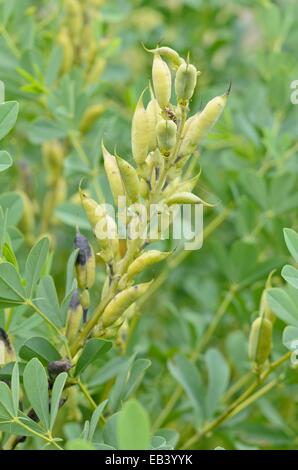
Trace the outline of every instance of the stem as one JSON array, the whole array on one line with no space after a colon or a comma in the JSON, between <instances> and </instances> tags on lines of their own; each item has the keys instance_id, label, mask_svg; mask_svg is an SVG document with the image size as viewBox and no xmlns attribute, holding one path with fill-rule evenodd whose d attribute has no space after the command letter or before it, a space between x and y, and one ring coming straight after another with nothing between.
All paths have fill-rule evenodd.
<instances>
[{"instance_id":1,"label":"stem","mask_svg":"<svg viewBox=\"0 0 298 470\"><path fill-rule=\"evenodd\" d=\"M79 380L78 379L77 383L80 389L86 398L87 400L91 405L93 409L96 409L97 406L95 402L89 392L86 386Z\"/></svg>"},{"instance_id":2,"label":"stem","mask_svg":"<svg viewBox=\"0 0 298 470\"><path fill-rule=\"evenodd\" d=\"M24 429L25 429L32 434L37 437L42 439L51 444L59 450L63 450L63 448L56 443L53 439L52 437L48 437L32 429L21 421L19 418L14 418L13 422L14 422L19 425Z\"/></svg>"},{"instance_id":3,"label":"stem","mask_svg":"<svg viewBox=\"0 0 298 470\"><path fill-rule=\"evenodd\" d=\"M44 312L41 311L37 305L32 302L32 300L28 299L25 303L29 306L33 308L43 319L56 333L60 338L61 336L61 332L59 328L46 316Z\"/></svg>"},{"instance_id":4,"label":"stem","mask_svg":"<svg viewBox=\"0 0 298 470\"><path fill-rule=\"evenodd\" d=\"M80 142L77 136L74 132L70 132L69 135L69 137L70 141L77 152L82 162L88 166L89 167L90 166L90 162L87 155Z\"/></svg>"},{"instance_id":5,"label":"stem","mask_svg":"<svg viewBox=\"0 0 298 470\"><path fill-rule=\"evenodd\" d=\"M4 25L1 25L0 28L0 33L3 37L8 47L17 59L18 58L20 57L20 53L18 49L10 35Z\"/></svg>"}]
</instances>

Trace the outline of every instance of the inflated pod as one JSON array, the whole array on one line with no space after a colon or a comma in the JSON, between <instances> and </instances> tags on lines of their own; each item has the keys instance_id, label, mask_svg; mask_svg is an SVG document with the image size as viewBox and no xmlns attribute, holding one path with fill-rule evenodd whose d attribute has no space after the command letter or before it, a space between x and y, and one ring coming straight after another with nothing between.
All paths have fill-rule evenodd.
<instances>
[{"instance_id":1,"label":"inflated pod","mask_svg":"<svg viewBox=\"0 0 298 470\"><path fill-rule=\"evenodd\" d=\"M0 328L0 366L5 365L16 360L16 356L15 352L8 335L6 331L2 328Z\"/></svg>"},{"instance_id":2,"label":"inflated pod","mask_svg":"<svg viewBox=\"0 0 298 470\"><path fill-rule=\"evenodd\" d=\"M149 147L149 151L155 149L157 145L156 125L161 117L161 111L157 101L154 97L152 97L147 106L146 110L148 122Z\"/></svg>"},{"instance_id":3,"label":"inflated pod","mask_svg":"<svg viewBox=\"0 0 298 470\"><path fill-rule=\"evenodd\" d=\"M154 56L152 70L152 79L154 91L159 106L163 109L167 107L169 103L171 95L171 73L169 68L166 63L162 59L159 54L155 53Z\"/></svg>"},{"instance_id":4,"label":"inflated pod","mask_svg":"<svg viewBox=\"0 0 298 470\"><path fill-rule=\"evenodd\" d=\"M125 160L118 156L116 156L117 162L123 182L125 190L129 198L133 203L138 201L140 196L140 183L138 175L136 169Z\"/></svg>"},{"instance_id":5,"label":"inflated pod","mask_svg":"<svg viewBox=\"0 0 298 470\"><path fill-rule=\"evenodd\" d=\"M145 48L147 51L155 54L159 54L162 57L169 61L169 62L174 68L178 68L183 62L184 64L184 59L180 57L178 53L174 50L172 48L165 46L161 46L163 47L158 47L154 49L149 49Z\"/></svg>"},{"instance_id":6,"label":"inflated pod","mask_svg":"<svg viewBox=\"0 0 298 470\"><path fill-rule=\"evenodd\" d=\"M142 254L132 262L128 268L127 273L127 279L132 279L133 278L142 272L148 267L154 264L162 261L167 258L170 254L170 252L161 252L158 250L150 250Z\"/></svg>"},{"instance_id":7,"label":"inflated pod","mask_svg":"<svg viewBox=\"0 0 298 470\"><path fill-rule=\"evenodd\" d=\"M111 325L123 314L126 309L143 295L147 290L151 284L151 281L146 283L140 284L130 287L115 295L104 311L101 320L102 327L106 327Z\"/></svg>"},{"instance_id":8,"label":"inflated pod","mask_svg":"<svg viewBox=\"0 0 298 470\"><path fill-rule=\"evenodd\" d=\"M66 332L66 336L71 343L74 340L78 333L80 328L83 316L83 308L80 302L80 298L78 289L75 289L73 293L72 297L70 301L67 315Z\"/></svg>"},{"instance_id":9,"label":"inflated pod","mask_svg":"<svg viewBox=\"0 0 298 470\"><path fill-rule=\"evenodd\" d=\"M42 155L44 164L48 172L48 179L50 184L55 183L57 177L60 177L63 169L64 159L64 150L62 144L57 140L48 141L43 143L42 148Z\"/></svg>"},{"instance_id":10,"label":"inflated pod","mask_svg":"<svg viewBox=\"0 0 298 470\"><path fill-rule=\"evenodd\" d=\"M79 129L81 133L85 133L88 132L98 118L100 116L105 112L106 108L106 106L102 104L93 104L87 108L83 115L79 125Z\"/></svg>"},{"instance_id":11,"label":"inflated pod","mask_svg":"<svg viewBox=\"0 0 298 470\"><path fill-rule=\"evenodd\" d=\"M192 193L188 192L183 192L172 195L165 200L165 203L170 206L170 205L177 204L203 204L208 206L212 206L211 204L207 203L204 201L198 196Z\"/></svg>"},{"instance_id":12,"label":"inflated pod","mask_svg":"<svg viewBox=\"0 0 298 470\"><path fill-rule=\"evenodd\" d=\"M117 164L116 157L108 152L103 143L102 144L102 149L104 161L104 166L111 190L115 204L118 206L119 197L125 196L125 191L122 179L119 168Z\"/></svg>"},{"instance_id":13,"label":"inflated pod","mask_svg":"<svg viewBox=\"0 0 298 470\"><path fill-rule=\"evenodd\" d=\"M192 153L197 146L208 133L217 121L222 113L227 102L228 97L228 93L224 94L224 95L215 97L210 101L208 103L201 113L197 113L192 119L186 131L181 145L179 154L183 156Z\"/></svg>"},{"instance_id":14,"label":"inflated pod","mask_svg":"<svg viewBox=\"0 0 298 470\"><path fill-rule=\"evenodd\" d=\"M166 156L170 154L171 149L174 147L176 142L177 128L176 124L170 120L160 120L157 125L156 128L157 137L159 148L162 154Z\"/></svg>"},{"instance_id":15,"label":"inflated pod","mask_svg":"<svg viewBox=\"0 0 298 470\"><path fill-rule=\"evenodd\" d=\"M95 200L89 197L80 189L80 196L82 205L86 213L88 219L92 228L94 229L101 217L98 215L97 210L99 206Z\"/></svg>"},{"instance_id":16,"label":"inflated pod","mask_svg":"<svg viewBox=\"0 0 298 470\"><path fill-rule=\"evenodd\" d=\"M179 104L186 105L193 95L196 86L197 78L197 71L194 65L187 63L182 63L179 67L176 74L175 81L175 90L177 98Z\"/></svg>"},{"instance_id":17,"label":"inflated pod","mask_svg":"<svg viewBox=\"0 0 298 470\"><path fill-rule=\"evenodd\" d=\"M90 294L88 289L84 289L79 295L81 306L82 304L83 310L87 310L90 306Z\"/></svg>"},{"instance_id":18,"label":"inflated pod","mask_svg":"<svg viewBox=\"0 0 298 470\"><path fill-rule=\"evenodd\" d=\"M25 192L21 191L19 193L21 197L23 204L23 210L22 217L20 223L23 232L28 240L29 241L34 239L33 233L34 231L35 226L34 217L35 209L30 198L29 197Z\"/></svg>"},{"instance_id":19,"label":"inflated pod","mask_svg":"<svg viewBox=\"0 0 298 470\"><path fill-rule=\"evenodd\" d=\"M62 72L65 73L69 71L73 65L75 57L74 47L68 30L66 29L68 28L63 28L59 35L58 40L61 45L63 49L63 55Z\"/></svg>"},{"instance_id":20,"label":"inflated pod","mask_svg":"<svg viewBox=\"0 0 298 470\"><path fill-rule=\"evenodd\" d=\"M248 353L250 360L257 364L258 366L262 366L268 358L270 354L272 345L272 325L271 321L264 317L258 317L252 324L249 338Z\"/></svg>"},{"instance_id":21,"label":"inflated pod","mask_svg":"<svg viewBox=\"0 0 298 470\"><path fill-rule=\"evenodd\" d=\"M148 117L145 109L143 103L143 92L139 99L133 116L132 123L131 135L132 153L134 159L138 165L142 165L146 158L148 152L149 140L149 134Z\"/></svg>"},{"instance_id":22,"label":"inflated pod","mask_svg":"<svg viewBox=\"0 0 298 470\"><path fill-rule=\"evenodd\" d=\"M93 285L95 280L96 268L95 256L92 248L89 243L88 239L79 232L77 232L75 237L74 246L79 249L75 264L76 274L78 284L79 288L86 289L90 289Z\"/></svg>"}]
</instances>

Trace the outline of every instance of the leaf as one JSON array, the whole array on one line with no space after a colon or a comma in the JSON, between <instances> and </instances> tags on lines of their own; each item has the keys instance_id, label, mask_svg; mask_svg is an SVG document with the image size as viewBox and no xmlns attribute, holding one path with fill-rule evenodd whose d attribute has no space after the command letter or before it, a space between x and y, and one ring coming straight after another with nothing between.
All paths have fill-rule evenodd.
<instances>
[{"instance_id":1,"label":"leaf","mask_svg":"<svg viewBox=\"0 0 298 470\"><path fill-rule=\"evenodd\" d=\"M77 257L77 255L79 251L79 249L75 249L71 254L69 258L67 263L66 278L66 284L65 295L67 296L71 291L73 287L74 279L74 268Z\"/></svg>"},{"instance_id":2,"label":"leaf","mask_svg":"<svg viewBox=\"0 0 298 470\"><path fill-rule=\"evenodd\" d=\"M36 413L44 427L48 430L50 425L49 412L48 382L47 376L44 368L41 363L37 358L32 358L25 368L23 376L23 380L26 394L29 401L32 407Z\"/></svg>"},{"instance_id":3,"label":"leaf","mask_svg":"<svg viewBox=\"0 0 298 470\"><path fill-rule=\"evenodd\" d=\"M29 254L26 262L25 273L25 277L27 282L26 289L27 295L29 299L32 299L33 294L40 277L42 271L47 258L49 247L49 238L45 237L41 239L34 245Z\"/></svg>"},{"instance_id":4,"label":"leaf","mask_svg":"<svg viewBox=\"0 0 298 470\"><path fill-rule=\"evenodd\" d=\"M282 340L284 345L290 350L294 350L298 349L298 327L292 326L288 326L284 328Z\"/></svg>"},{"instance_id":5,"label":"leaf","mask_svg":"<svg viewBox=\"0 0 298 470\"><path fill-rule=\"evenodd\" d=\"M15 101L10 101L0 104L0 139L2 139L13 127L16 121L18 114L19 106L17 102Z\"/></svg>"},{"instance_id":6,"label":"leaf","mask_svg":"<svg viewBox=\"0 0 298 470\"><path fill-rule=\"evenodd\" d=\"M103 436L105 444L106 444L113 447L117 449L118 448L117 435L117 422L121 412L117 412L108 418L103 430Z\"/></svg>"},{"instance_id":7,"label":"leaf","mask_svg":"<svg viewBox=\"0 0 298 470\"><path fill-rule=\"evenodd\" d=\"M11 304L11 305L23 303L26 299L25 291L18 273L13 265L9 263L5 262L0 264L0 302L3 300L6 305Z\"/></svg>"},{"instance_id":8,"label":"leaf","mask_svg":"<svg viewBox=\"0 0 298 470\"><path fill-rule=\"evenodd\" d=\"M48 275L41 279L36 292L37 297L36 302L37 306L42 310L51 321L60 327L64 327L63 320L61 317L60 307L57 294L55 285L52 277Z\"/></svg>"},{"instance_id":9,"label":"leaf","mask_svg":"<svg viewBox=\"0 0 298 470\"><path fill-rule=\"evenodd\" d=\"M282 319L286 323L294 326L298 326L298 309L292 301L288 294L281 288L273 288L268 290L268 294L267 297L269 304L271 308L278 318Z\"/></svg>"},{"instance_id":10,"label":"leaf","mask_svg":"<svg viewBox=\"0 0 298 470\"><path fill-rule=\"evenodd\" d=\"M7 384L3 382L0 382L0 419L9 419L14 417L15 416L14 409L14 405L11 392Z\"/></svg>"},{"instance_id":11,"label":"leaf","mask_svg":"<svg viewBox=\"0 0 298 470\"><path fill-rule=\"evenodd\" d=\"M150 443L150 422L148 414L138 401L134 400L130 400L124 404L117 421L117 438L120 450L148 450Z\"/></svg>"},{"instance_id":12,"label":"leaf","mask_svg":"<svg viewBox=\"0 0 298 470\"><path fill-rule=\"evenodd\" d=\"M97 406L92 415L90 422L89 430L88 435L88 440L92 441L97 426L100 418L105 407L108 401L109 400L105 400Z\"/></svg>"},{"instance_id":13,"label":"leaf","mask_svg":"<svg viewBox=\"0 0 298 470\"><path fill-rule=\"evenodd\" d=\"M46 339L42 337L32 337L25 342L21 347L19 353L21 358L28 362L31 359L35 357L45 366L49 362L61 359L61 357L59 353L50 342Z\"/></svg>"},{"instance_id":14,"label":"leaf","mask_svg":"<svg viewBox=\"0 0 298 470\"><path fill-rule=\"evenodd\" d=\"M287 247L289 251L294 259L297 264L298 262L298 233L292 229L288 228L284 228L284 236Z\"/></svg>"},{"instance_id":15,"label":"leaf","mask_svg":"<svg viewBox=\"0 0 298 470\"><path fill-rule=\"evenodd\" d=\"M292 286L297 289L298 289L298 269L290 265L285 265L287 266L284 266L281 272L282 277Z\"/></svg>"},{"instance_id":16,"label":"leaf","mask_svg":"<svg viewBox=\"0 0 298 470\"><path fill-rule=\"evenodd\" d=\"M151 366L151 361L147 359L137 359L134 363L131 369L128 381L125 389L125 393L123 399L126 400L130 397L129 396L133 394L136 389L137 389L141 382L147 369Z\"/></svg>"},{"instance_id":17,"label":"leaf","mask_svg":"<svg viewBox=\"0 0 298 470\"><path fill-rule=\"evenodd\" d=\"M121 400L125 392L126 386L130 373L131 368L135 360L135 354L134 354L128 358L127 358L118 374L117 373L116 379L109 396L109 406L113 411L117 410L120 405Z\"/></svg>"},{"instance_id":18,"label":"leaf","mask_svg":"<svg viewBox=\"0 0 298 470\"><path fill-rule=\"evenodd\" d=\"M30 140L33 144L40 144L46 141L65 137L68 131L62 127L57 123L47 120L40 119L31 124L30 128L28 132L28 136Z\"/></svg>"},{"instance_id":19,"label":"leaf","mask_svg":"<svg viewBox=\"0 0 298 470\"><path fill-rule=\"evenodd\" d=\"M90 230L90 225L87 219L84 211L81 206L70 202L66 202L59 205L55 210L55 216L62 222L74 228L78 225L80 229L85 230Z\"/></svg>"},{"instance_id":20,"label":"leaf","mask_svg":"<svg viewBox=\"0 0 298 470\"><path fill-rule=\"evenodd\" d=\"M7 151L1 150L0 153L0 172L2 172L10 168L13 162L11 157Z\"/></svg>"},{"instance_id":21,"label":"leaf","mask_svg":"<svg viewBox=\"0 0 298 470\"><path fill-rule=\"evenodd\" d=\"M105 354L112 346L112 342L100 339L94 338L87 341L81 354L75 369L75 375L80 375L86 368L91 363L96 359Z\"/></svg>"},{"instance_id":22,"label":"leaf","mask_svg":"<svg viewBox=\"0 0 298 470\"><path fill-rule=\"evenodd\" d=\"M13 368L13 370L11 380L11 384L12 398L14 410L14 415L17 416L19 407L20 384L19 377L19 370L18 363L16 362Z\"/></svg>"},{"instance_id":23,"label":"leaf","mask_svg":"<svg viewBox=\"0 0 298 470\"><path fill-rule=\"evenodd\" d=\"M5 243L3 247L3 256L6 260L8 262L13 265L16 269L18 272L19 270L18 263L14 252L10 244L9 243Z\"/></svg>"},{"instance_id":24,"label":"leaf","mask_svg":"<svg viewBox=\"0 0 298 470\"><path fill-rule=\"evenodd\" d=\"M59 408L60 399L68 376L66 372L64 372L59 374L55 380L52 391L51 397L50 418L50 429L52 432L52 430L54 426L57 415Z\"/></svg>"},{"instance_id":25,"label":"leaf","mask_svg":"<svg viewBox=\"0 0 298 470\"><path fill-rule=\"evenodd\" d=\"M12 225L16 225L20 220L22 216L23 212L23 201L21 197L18 193L14 192L8 192L0 195L0 205L5 213L6 210L8 210L7 223L8 226Z\"/></svg>"},{"instance_id":26,"label":"leaf","mask_svg":"<svg viewBox=\"0 0 298 470\"><path fill-rule=\"evenodd\" d=\"M212 348L206 352L205 357L208 373L208 387L206 397L206 402L208 417L212 416L217 409L223 394L228 386L229 380L229 368L225 359L221 353L217 350Z\"/></svg>"},{"instance_id":27,"label":"leaf","mask_svg":"<svg viewBox=\"0 0 298 470\"><path fill-rule=\"evenodd\" d=\"M65 448L67 450L96 450L94 446L89 442L85 440L78 438L67 442Z\"/></svg>"}]
</instances>

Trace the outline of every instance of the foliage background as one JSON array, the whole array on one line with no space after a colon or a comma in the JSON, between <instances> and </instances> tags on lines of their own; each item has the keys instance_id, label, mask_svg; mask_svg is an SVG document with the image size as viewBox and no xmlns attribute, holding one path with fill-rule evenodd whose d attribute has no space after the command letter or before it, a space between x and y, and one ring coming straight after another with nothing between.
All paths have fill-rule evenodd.
<instances>
[{"instance_id":1,"label":"foliage background","mask_svg":"<svg viewBox=\"0 0 298 470\"><path fill-rule=\"evenodd\" d=\"M100 189L110 198L101 166L100 141L102 136L111 147L116 141L119 154L130 159L130 121L138 95L147 84L150 76L151 56L144 51L141 43L153 48L159 41L189 56L202 72L196 97L190 105L196 111L211 97L224 91L232 80L232 94L223 117L201 149L202 176L198 187L199 191L216 202L216 207L204 211L205 241L201 250L181 255L175 266L157 267L153 272L161 286L141 304L139 320L132 322L126 347L121 353L115 348L86 371L85 379L97 404L112 394L114 398L109 414L119 410L121 402L134 394L149 413L152 424L158 418L180 383L183 389L161 426L180 432L178 448L199 428L203 417L212 418L224 408L221 398L229 384L235 382L252 368L247 356L247 340L251 323L258 311L261 294L270 271L276 269L272 282L274 286L283 286L280 269L290 258L284 242L283 227L291 227L297 230L297 118L298 108L290 102L290 83L298 77L297 53L298 23L295 1L252 1L190 0L93 2L99 14L94 25L102 71L89 80L84 61L78 62L67 72L59 74L61 58L58 40L66 9L64 1L1 1L0 76L5 85L6 100L19 100L20 110L16 128L1 142L14 158L14 165L1 176L1 190L12 192L15 206L1 194L0 205L10 205L12 246L22 271L31 243L43 233L49 233L54 252L49 264L61 300L76 222L88 234L88 227L76 196L79 182L83 175L91 194L98 196ZM287 364L284 380L267 395L199 441L194 448L211 449L220 446L229 449L297 449L297 372ZM43 220L46 196L50 190L42 156L42 143L54 138L63 142L65 153L63 170L66 192L48 221ZM30 335L47 334L43 324L25 320L33 315L24 309L12 316L8 329L18 349ZM77 397L77 413L63 410L68 424L60 424L60 435L70 440L79 436L84 419L89 419L90 411L82 397ZM106 109L87 133L79 134L79 124L84 111L93 103L103 103ZM24 238L22 202L18 191L28 193L34 214L33 231ZM286 352L282 337L284 322L275 320L272 359ZM137 378L131 393L119 391L119 377L133 367ZM206 342L206 330L215 317L218 324ZM83 51L89 43L83 35L80 39ZM24 446L38 447L38 441L27 441ZM114 442L111 436L103 441L112 447ZM7 320L1 310L0 323L4 325ZM104 276L99 269L97 286Z\"/></svg>"}]
</instances>

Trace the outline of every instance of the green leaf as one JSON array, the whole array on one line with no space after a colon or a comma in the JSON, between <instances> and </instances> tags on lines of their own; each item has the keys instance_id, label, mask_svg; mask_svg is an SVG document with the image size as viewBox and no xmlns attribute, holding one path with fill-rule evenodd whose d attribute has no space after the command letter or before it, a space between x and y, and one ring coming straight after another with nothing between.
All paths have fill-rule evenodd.
<instances>
[{"instance_id":1,"label":"green leaf","mask_svg":"<svg viewBox=\"0 0 298 470\"><path fill-rule=\"evenodd\" d=\"M90 225L87 219L86 220L86 215L82 207L76 204L70 202L66 202L59 205L55 210L55 216L62 222L74 228L78 225L80 229L85 230L90 230Z\"/></svg>"},{"instance_id":2,"label":"green leaf","mask_svg":"<svg viewBox=\"0 0 298 470\"><path fill-rule=\"evenodd\" d=\"M14 413L17 417L19 406L20 384L19 377L19 370L18 363L16 362L13 369L11 381L12 401L13 401Z\"/></svg>"},{"instance_id":3,"label":"green leaf","mask_svg":"<svg viewBox=\"0 0 298 470\"><path fill-rule=\"evenodd\" d=\"M10 244L9 243L5 243L3 247L3 256L6 260L8 262L13 265L16 269L18 272L19 270L18 263L14 252Z\"/></svg>"},{"instance_id":4,"label":"green leaf","mask_svg":"<svg viewBox=\"0 0 298 470\"><path fill-rule=\"evenodd\" d=\"M59 408L59 404L62 393L68 376L67 373L64 372L59 374L55 380L52 391L51 399L50 418L50 430L52 430L54 426L57 415Z\"/></svg>"},{"instance_id":5,"label":"green leaf","mask_svg":"<svg viewBox=\"0 0 298 470\"><path fill-rule=\"evenodd\" d=\"M52 277L48 275L41 279L37 289L36 296L37 296L36 303L37 305L53 323L60 327L64 326L63 320L61 317L60 307L57 294L56 288Z\"/></svg>"},{"instance_id":6,"label":"green leaf","mask_svg":"<svg viewBox=\"0 0 298 470\"><path fill-rule=\"evenodd\" d=\"M287 265L283 267L281 274L284 279L291 285L295 288L298 289L298 269L290 265Z\"/></svg>"},{"instance_id":7,"label":"green leaf","mask_svg":"<svg viewBox=\"0 0 298 470\"><path fill-rule=\"evenodd\" d=\"M32 407L36 413L44 427L49 430L50 421L49 416L49 408L48 385L48 379L44 368L41 363L37 358L32 358L25 368L23 376L23 380L26 394L29 401Z\"/></svg>"},{"instance_id":8,"label":"green leaf","mask_svg":"<svg viewBox=\"0 0 298 470\"><path fill-rule=\"evenodd\" d=\"M118 419L120 415L120 411L112 415L108 418L103 430L103 433L104 443L115 448L116 449L118 448L117 435L117 425Z\"/></svg>"},{"instance_id":9,"label":"green leaf","mask_svg":"<svg viewBox=\"0 0 298 470\"><path fill-rule=\"evenodd\" d=\"M123 399L126 400L133 394L138 387L142 381L143 378L146 371L151 365L151 361L147 359L137 359L133 364L132 368L131 369L128 381L126 385L125 392Z\"/></svg>"},{"instance_id":10,"label":"green leaf","mask_svg":"<svg viewBox=\"0 0 298 470\"><path fill-rule=\"evenodd\" d=\"M79 438L72 440L67 442L65 448L67 450L96 450L94 446L89 442Z\"/></svg>"},{"instance_id":11,"label":"green leaf","mask_svg":"<svg viewBox=\"0 0 298 470\"><path fill-rule=\"evenodd\" d=\"M284 289L280 288L273 288L269 289L267 298L270 306L273 311L276 315L276 316L282 320L286 323L294 326L298 326L298 309L292 301L289 295L285 291Z\"/></svg>"},{"instance_id":12,"label":"green leaf","mask_svg":"<svg viewBox=\"0 0 298 470\"><path fill-rule=\"evenodd\" d=\"M292 326L287 326L284 330L282 340L284 345L290 350L297 350L298 348L298 327Z\"/></svg>"},{"instance_id":13,"label":"green leaf","mask_svg":"<svg viewBox=\"0 0 298 470\"><path fill-rule=\"evenodd\" d=\"M117 421L117 438L120 450L148 450L150 443L150 422L148 414L138 401L134 400L130 400L124 404Z\"/></svg>"},{"instance_id":14,"label":"green leaf","mask_svg":"<svg viewBox=\"0 0 298 470\"><path fill-rule=\"evenodd\" d=\"M16 225L20 220L22 216L23 212L23 201L21 197L18 193L14 192L8 192L0 195L0 206L2 207L3 211L8 210L8 214L7 221L8 226L12 225Z\"/></svg>"},{"instance_id":15,"label":"green leaf","mask_svg":"<svg viewBox=\"0 0 298 470\"><path fill-rule=\"evenodd\" d=\"M217 409L223 394L228 386L229 380L229 368L225 359L221 353L217 350L212 348L206 352L205 357L207 367L208 375L208 387L206 397L206 402L208 417L212 416Z\"/></svg>"},{"instance_id":16,"label":"green leaf","mask_svg":"<svg viewBox=\"0 0 298 470\"><path fill-rule=\"evenodd\" d=\"M46 339L42 337L32 337L25 342L21 347L19 351L19 354L21 358L28 362L30 360L35 357L44 365L47 365L48 362L55 361L61 359L61 357L59 353L50 342Z\"/></svg>"},{"instance_id":17,"label":"green leaf","mask_svg":"<svg viewBox=\"0 0 298 470\"><path fill-rule=\"evenodd\" d=\"M112 342L100 339L94 338L87 341L78 361L75 371L75 375L80 375L86 368L91 363L96 359L105 354L112 346Z\"/></svg>"},{"instance_id":18,"label":"green leaf","mask_svg":"<svg viewBox=\"0 0 298 470\"><path fill-rule=\"evenodd\" d=\"M10 101L0 104L0 139L2 139L13 127L16 121L18 114L19 106L17 102L15 101Z\"/></svg>"},{"instance_id":19,"label":"green leaf","mask_svg":"<svg viewBox=\"0 0 298 470\"><path fill-rule=\"evenodd\" d=\"M284 228L284 236L287 247L289 251L297 264L298 262L298 233L292 229L288 228Z\"/></svg>"},{"instance_id":20,"label":"green leaf","mask_svg":"<svg viewBox=\"0 0 298 470\"><path fill-rule=\"evenodd\" d=\"M127 358L123 364L120 371L117 374L116 379L109 396L109 405L112 410L115 411L119 408L120 404L125 392L127 383L129 379L131 368L135 360L135 353L133 355Z\"/></svg>"},{"instance_id":21,"label":"green leaf","mask_svg":"<svg viewBox=\"0 0 298 470\"><path fill-rule=\"evenodd\" d=\"M29 254L26 262L25 273L25 277L27 282L26 289L28 298L32 300L32 297L46 261L49 248L49 241L47 237L41 239L34 245Z\"/></svg>"},{"instance_id":22,"label":"green leaf","mask_svg":"<svg viewBox=\"0 0 298 470\"><path fill-rule=\"evenodd\" d=\"M0 153L0 172L2 172L6 170L11 166L13 162L11 157L7 151L1 150Z\"/></svg>"},{"instance_id":23,"label":"green leaf","mask_svg":"<svg viewBox=\"0 0 298 470\"><path fill-rule=\"evenodd\" d=\"M4 420L5 419L9 419L15 416L14 409L14 405L12 395L10 390L7 384L3 382L0 382L0 419Z\"/></svg>"},{"instance_id":24,"label":"green leaf","mask_svg":"<svg viewBox=\"0 0 298 470\"><path fill-rule=\"evenodd\" d=\"M44 142L49 140L62 138L66 136L67 132L66 130L62 128L60 124L47 120L42 120L42 119L34 122L30 127L28 134L30 141L35 144L40 144Z\"/></svg>"},{"instance_id":25,"label":"green leaf","mask_svg":"<svg viewBox=\"0 0 298 470\"><path fill-rule=\"evenodd\" d=\"M13 265L9 263L5 262L0 264L0 304L2 300L6 305L11 304L12 307L15 304L21 304L26 300L26 296L25 291L18 273Z\"/></svg>"},{"instance_id":26,"label":"green leaf","mask_svg":"<svg viewBox=\"0 0 298 470\"><path fill-rule=\"evenodd\" d=\"M66 284L65 295L67 296L71 291L73 287L74 279L74 269L79 249L75 249L71 254L69 258L67 263L66 278Z\"/></svg>"},{"instance_id":27,"label":"green leaf","mask_svg":"<svg viewBox=\"0 0 298 470\"><path fill-rule=\"evenodd\" d=\"M89 430L88 435L88 440L92 441L97 426L100 418L105 407L108 401L109 400L105 400L97 406L92 415L90 422Z\"/></svg>"}]
</instances>

